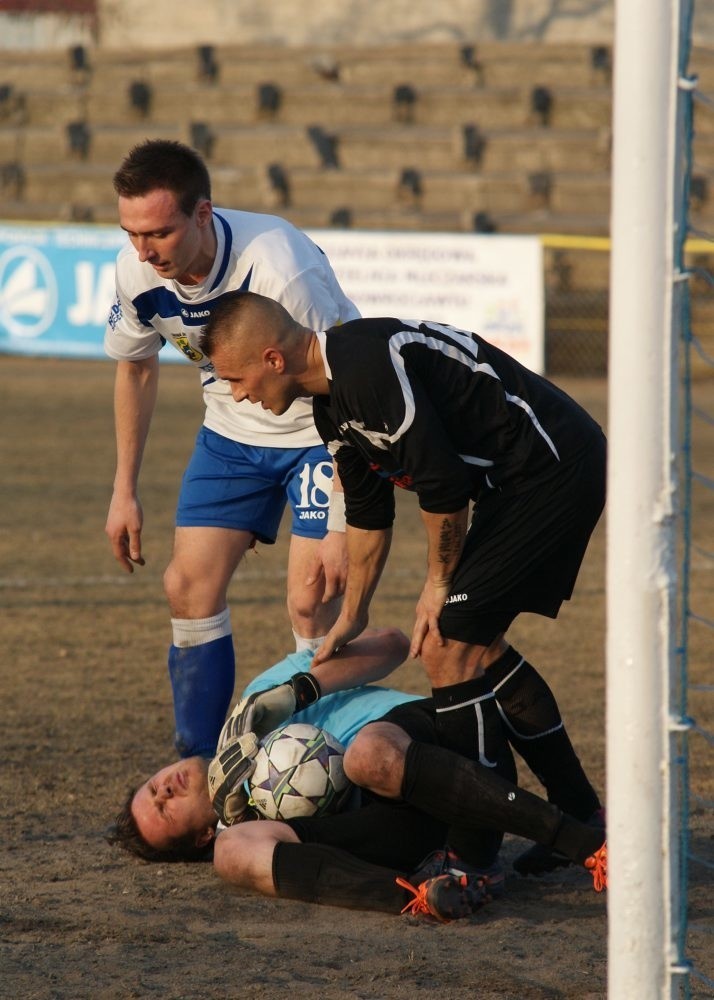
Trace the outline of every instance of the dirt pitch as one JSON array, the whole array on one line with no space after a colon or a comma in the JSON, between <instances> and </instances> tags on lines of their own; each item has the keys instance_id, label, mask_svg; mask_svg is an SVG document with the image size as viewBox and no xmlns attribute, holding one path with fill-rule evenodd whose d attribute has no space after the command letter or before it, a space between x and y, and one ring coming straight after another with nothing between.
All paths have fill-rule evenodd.
<instances>
[{"instance_id":1,"label":"dirt pitch","mask_svg":"<svg viewBox=\"0 0 714 1000\"><path fill-rule=\"evenodd\" d=\"M3 823L0 996L21 1000L97 998L283 998L465 998L527 1000L604 998L606 990L606 896L592 893L586 873L572 869L537 882L509 876L506 899L465 920L445 927L377 914L270 901L229 890L206 865L147 865L108 847L101 836L128 785L171 759L172 712L165 662L169 630L160 577L169 556L177 485L202 413L195 373L180 365L166 365L142 482L147 566L128 578L115 565L102 531L115 463L111 405L113 367L110 363L3 358L0 378L4 419L1 444L3 519L0 529L3 665L0 683ZM604 526L600 524L583 568L576 595L555 624L526 615L513 631L513 642L541 668L556 690L571 734L598 789L604 789ZM285 538L272 549L264 547L248 558L230 592L241 683L292 648L284 602ZM392 557L373 607L373 624L396 623L408 632L423 566L423 540L414 498L402 497ZM691 895L693 923L712 926L711 886L694 866ZM604 422L605 382L560 380L599 419ZM396 677L407 690L427 692L420 665L409 661ZM693 815L694 852L711 840L711 821L705 813ZM712 768L693 760L693 778L710 801L714 796ZM707 935L693 935L691 954L704 969ZM507 837L504 854L509 861L524 844ZM702 576L711 599L712 574ZM524 770L522 783L538 790Z\"/></svg>"}]
</instances>

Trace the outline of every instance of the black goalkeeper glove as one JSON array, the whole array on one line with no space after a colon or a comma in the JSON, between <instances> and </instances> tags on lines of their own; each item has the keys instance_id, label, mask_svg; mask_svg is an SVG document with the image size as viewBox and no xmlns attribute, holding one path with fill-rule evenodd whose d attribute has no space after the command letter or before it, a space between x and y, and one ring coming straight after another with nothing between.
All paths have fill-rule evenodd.
<instances>
[{"instance_id":1,"label":"black goalkeeper glove","mask_svg":"<svg viewBox=\"0 0 714 1000\"><path fill-rule=\"evenodd\" d=\"M321 689L318 681L312 673L303 672L296 674L286 683L249 696L238 703L224 725L218 740L218 748L219 752L232 740L252 731L260 739L280 726L293 714L316 702L321 696Z\"/></svg>"}]
</instances>

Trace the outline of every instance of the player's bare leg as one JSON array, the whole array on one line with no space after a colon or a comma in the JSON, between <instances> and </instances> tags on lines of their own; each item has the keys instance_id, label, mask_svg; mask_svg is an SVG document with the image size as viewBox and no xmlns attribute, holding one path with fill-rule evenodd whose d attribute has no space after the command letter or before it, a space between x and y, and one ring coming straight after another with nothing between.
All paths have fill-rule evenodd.
<instances>
[{"instance_id":1,"label":"player's bare leg","mask_svg":"<svg viewBox=\"0 0 714 1000\"><path fill-rule=\"evenodd\" d=\"M179 527L175 529L174 546L171 560L164 574L164 587L171 611L172 617L191 619L209 618L226 608L227 587L240 561L253 543L252 532L214 527Z\"/></svg>"},{"instance_id":2,"label":"player's bare leg","mask_svg":"<svg viewBox=\"0 0 714 1000\"><path fill-rule=\"evenodd\" d=\"M432 686L432 693L437 715L437 730L442 745L472 760L477 760L486 767L499 768L508 778L515 777L513 764L490 681L485 673L485 667L499 658L508 647L501 633L487 647L444 638L430 631L424 638L421 648L421 658Z\"/></svg>"},{"instance_id":3,"label":"player's bare leg","mask_svg":"<svg viewBox=\"0 0 714 1000\"><path fill-rule=\"evenodd\" d=\"M399 726L383 720L366 725L357 735L345 753L344 762L345 772L352 782L386 798L400 798L404 775L404 766L406 753L412 738Z\"/></svg>"},{"instance_id":4,"label":"player's bare leg","mask_svg":"<svg viewBox=\"0 0 714 1000\"><path fill-rule=\"evenodd\" d=\"M469 644L452 639L436 639L432 633L427 633L421 648L421 659L432 686L439 687L460 683L482 676L485 669L505 652L508 647L502 632L488 645L477 645Z\"/></svg>"},{"instance_id":5,"label":"player's bare leg","mask_svg":"<svg viewBox=\"0 0 714 1000\"><path fill-rule=\"evenodd\" d=\"M405 912L428 914L443 922L470 915L488 899L487 892L478 885L471 886L467 879L444 875L425 884L409 881L405 872L373 864L337 847L320 843L302 843L291 828L280 822L263 821L241 823L222 832L216 840L214 862L217 873L232 885L269 896L355 909L397 914ZM378 837L383 829L378 826L369 832L369 837Z\"/></svg>"},{"instance_id":6,"label":"player's bare leg","mask_svg":"<svg viewBox=\"0 0 714 1000\"><path fill-rule=\"evenodd\" d=\"M272 873L274 848L279 842L300 843L297 833L284 823L266 820L259 822L249 822L239 823L226 829L217 837L214 852L214 867L219 875L234 886L251 890L266 896L277 896Z\"/></svg>"},{"instance_id":7,"label":"player's bare leg","mask_svg":"<svg viewBox=\"0 0 714 1000\"><path fill-rule=\"evenodd\" d=\"M334 624L339 614L341 599L338 594L325 603L326 581L330 588L327 594L336 592L333 572L327 582L324 568L316 572L316 566L321 566L326 541L295 535L291 535L287 576L287 602L288 612L298 648L316 649L322 639Z\"/></svg>"}]
</instances>

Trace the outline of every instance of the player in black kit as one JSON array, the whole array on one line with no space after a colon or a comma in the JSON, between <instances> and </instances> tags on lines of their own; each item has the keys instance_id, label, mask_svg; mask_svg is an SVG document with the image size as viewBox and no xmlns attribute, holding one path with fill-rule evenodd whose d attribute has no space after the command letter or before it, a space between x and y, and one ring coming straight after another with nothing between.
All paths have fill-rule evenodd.
<instances>
[{"instance_id":1,"label":"player in black kit","mask_svg":"<svg viewBox=\"0 0 714 1000\"><path fill-rule=\"evenodd\" d=\"M201 344L237 400L247 399L282 414L297 397L312 397L316 426L336 462L345 496L349 569L342 612L314 658L320 663L366 628L369 606L390 550L395 485L417 493L428 542L427 575L416 609L410 654L421 657L432 687L442 745L493 767L504 721L510 741L545 786L549 799L578 819L604 826L600 801L583 770L564 727L555 698L542 676L507 641L504 634L521 611L554 617L572 593L581 562L605 501L606 443L601 428L572 398L475 334L438 323L387 318L358 320L324 332L299 327L278 303L250 293L237 293L213 314ZM516 870L537 875L567 861L537 846L516 861Z\"/></svg>"}]
</instances>

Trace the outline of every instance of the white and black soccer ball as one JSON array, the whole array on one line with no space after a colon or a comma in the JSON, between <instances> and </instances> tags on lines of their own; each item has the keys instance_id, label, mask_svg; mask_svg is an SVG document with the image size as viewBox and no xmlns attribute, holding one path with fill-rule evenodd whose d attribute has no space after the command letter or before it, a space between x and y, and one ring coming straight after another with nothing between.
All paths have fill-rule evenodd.
<instances>
[{"instance_id":1,"label":"white and black soccer ball","mask_svg":"<svg viewBox=\"0 0 714 1000\"><path fill-rule=\"evenodd\" d=\"M292 723L269 734L263 739L256 758L256 767L249 781L251 800L262 817L273 820L286 820L298 817L317 816L337 812L344 804L351 788L351 784L345 774L343 764L344 748L334 736L324 730L308 724Z\"/></svg>"}]
</instances>

